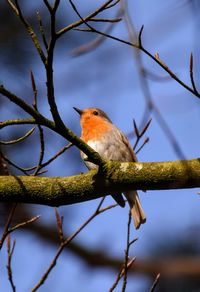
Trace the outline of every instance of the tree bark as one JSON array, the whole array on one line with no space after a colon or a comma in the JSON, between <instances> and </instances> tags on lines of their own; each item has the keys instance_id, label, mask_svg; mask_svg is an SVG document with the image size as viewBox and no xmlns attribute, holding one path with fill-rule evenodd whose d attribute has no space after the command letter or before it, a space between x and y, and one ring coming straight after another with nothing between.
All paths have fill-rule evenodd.
<instances>
[{"instance_id":1,"label":"tree bark","mask_svg":"<svg viewBox=\"0 0 200 292\"><path fill-rule=\"evenodd\" d=\"M0 176L0 202L18 202L39 204L53 206L67 205L94 199L103 196L121 191L134 190L159 190L191 188L200 187L200 159L161 162L138 163L128 162L124 163L111 161L106 162L100 172L94 170L87 173L74 176L64 177L45 177L23 176Z\"/></svg>"}]
</instances>

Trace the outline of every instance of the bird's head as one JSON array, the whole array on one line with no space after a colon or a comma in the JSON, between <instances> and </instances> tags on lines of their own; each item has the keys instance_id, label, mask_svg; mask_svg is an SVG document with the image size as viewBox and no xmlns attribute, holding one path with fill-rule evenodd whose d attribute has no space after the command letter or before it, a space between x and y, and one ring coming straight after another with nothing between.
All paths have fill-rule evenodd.
<instances>
[{"instance_id":1,"label":"bird's head","mask_svg":"<svg viewBox=\"0 0 200 292\"><path fill-rule=\"evenodd\" d=\"M111 123L111 121L105 112L100 109L96 108L88 108L83 110L77 109L79 108L74 107L74 109L80 116L80 122L82 127L87 123L94 123L109 122Z\"/></svg>"}]
</instances>

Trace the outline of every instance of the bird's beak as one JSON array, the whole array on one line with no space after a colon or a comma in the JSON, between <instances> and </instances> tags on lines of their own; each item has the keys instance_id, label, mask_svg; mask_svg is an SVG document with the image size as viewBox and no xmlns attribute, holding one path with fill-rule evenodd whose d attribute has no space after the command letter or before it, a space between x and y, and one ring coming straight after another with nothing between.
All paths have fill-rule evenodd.
<instances>
[{"instance_id":1,"label":"bird's beak","mask_svg":"<svg viewBox=\"0 0 200 292\"><path fill-rule=\"evenodd\" d=\"M81 110L75 107L72 108L77 112L78 112L78 113L80 116L83 112L83 110Z\"/></svg>"}]
</instances>

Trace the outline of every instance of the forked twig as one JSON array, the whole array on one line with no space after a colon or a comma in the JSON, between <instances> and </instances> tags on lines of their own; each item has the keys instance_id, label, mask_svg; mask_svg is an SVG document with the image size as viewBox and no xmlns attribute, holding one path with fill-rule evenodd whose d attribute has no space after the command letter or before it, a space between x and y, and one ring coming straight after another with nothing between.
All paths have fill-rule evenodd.
<instances>
[{"instance_id":1,"label":"forked twig","mask_svg":"<svg viewBox=\"0 0 200 292\"><path fill-rule=\"evenodd\" d=\"M149 127L150 124L152 120L151 118L146 124L140 132L138 128L135 120L133 120L134 130L136 135L136 139L133 149L136 150L136 148L139 142L143 136L146 132ZM144 142L137 152L138 153L149 140L149 138L146 138Z\"/></svg>"},{"instance_id":2,"label":"forked twig","mask_svg":"<svg viewBox=\"0 0 200 292\"><path fill-rule=\"evenodd\" d=\"M1 249L6 238L7 237L9 228L15 212L17 205L17 203L14 203L11 207L11 209L9 213L8 218L4 227L4 229L0 242L0 249Z\"/></svg>"},{"instance_id":3,"label":"forked twig","mask_svg":"<svg viewBox=\"0 0 200 292\"><path fill-rule=\"evenodd\" d=\"M61 155L67 150L73 146L73 145L72 143L68 143L67 145L63 147L53 156L48 160L45 162L41 164L41 168L39 169L46 167L48 165Z\"/></svg>"},{"instance_id":4,"label":"forked twig","mask_svg":"<svg viewBox=\"0 0 200 292\"><path fill-rule=\"evenodd\" d=\"M3 231L2 237L0 241L0 250L2 247L4 242L8 235L15 231L16 230L24 227L28 225L29 224L34 222L40 218L40 215L35 216L32 218L23 222L19 223L12 227L10 227L11 221L14 215L14 212L16 208L17 204L17 202L12 208L10 213L6 224L4 228L4 233Z\"/></svg>"},{"instance_id":5,"label":"forked twig","mask_svg":"<svg viewBox=\"0 0 200 292\"><path fill-rule=\"evenodd\" d=\"M106 33L100 31L89 24L88 23L80 14L77 8L73 2L74 1L70 0L69 1L73 9L82 21L89 29L88 31L102 35L106 37L117 41L123 43L141 50L142 52L148 56L167 72L171 77L183 87L190 92L199 98L200 98L200 93L196 92L195 90L185 83L165 64L163 60L161 60L158 53L154 55L149 52L149 51L145 49L142 43L142 35L144 28L144 26L141 27L138 38L138 43L134 43Z\"/></svg>"},{"instance_id":6,"label":"forked twig","mask_svg":"<svg viewBox=\"0 0 200 292\"><path fill-rule=\"evenodd\" d=\"M124 291L126 290L127 280L127 273L129 269L132 265L134 262L136 258L135 257L130 260L129 259L129 252L131 245L139 238L134 239L130 241L130 235L131 217L131 212L129 212L127 227L127 239L125 253L124 262L117 276L117 277L112 286L109 290L109 292L113 292L114 290L117 286L122 277L124 277L122 289L122 291Z\"/></svg>"},{"instance_id":7,"label":"forked twig","mask_svg":"<svg viewBox=\"0 0 200 292\"><path fill-rule=\"evenodd\" d=\"M117 286L122 277L124 276L125 270L124 264L123 263L122 267L119 272L115 281L112 286L109 290L109 292L113 292L114 290ZM128 270L130 267L131 269L131 267L134 262L136 258L135 257L129 261L127 265Z\"/></svg>"},{"instance_id":8,"label":"forked twig","mask_svg":"<svg viewBox=\"0 0 200 292\"><path fill-rule=\"evenodd\" d=\"M106 40L106 37L102 35L98 35L95 39L87 43L82 45L79 47L74 49L72 53L73 53L74 56L77 56L86 53L90 52L90 51L95 49ZM111 21L108 22L111 22L110 24L105 31L106 34L110 33L113 28L114 27L112 22ZM117 18L115 19L120 19L121 21L122 17L121 19L122 14L121 10L118 10L118 11L115 17Z\"/></svg>"},{"instance_id":9,"label":"forked twig","mask_svg":"<svg viewBox=\"0 0 200 292\"><path fill-rule=\"evenodd\" d=\"M44 283L50 273L55 266L58 259L64 248L81 232L95 217L104 212L112 208L117 206L117 204L111 205L107 207L103 208L101 208L105 198L102 198L95 211L77 230L69 237L67 238L62 242L61 243L53 259L48 268L41 278L31 291L34 292L38 290Z\"/></svg>"}]
</instances>

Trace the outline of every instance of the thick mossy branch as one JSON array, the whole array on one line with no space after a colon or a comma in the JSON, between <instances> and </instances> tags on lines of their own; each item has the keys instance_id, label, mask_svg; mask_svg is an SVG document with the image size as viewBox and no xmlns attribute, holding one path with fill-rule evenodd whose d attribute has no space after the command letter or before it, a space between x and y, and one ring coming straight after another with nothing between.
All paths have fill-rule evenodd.
<instances>
[{"instance_id":1,"label":"thick mossy branch","mask_svg":"<svg viewBox=\"0 0 200 292\"><path fill-rule=\"evenodd\" d=\"M96 171L91 171L87 173L69 177L44 177L22 176L0 176L0 202L15 202L32 203L53 206L58 206L82 202L93 199L116 192L134 189L145 190L178 189L200 187L200 159L193 159L195 160L181 161L138 163L124 163L107 161L101 174Z\"/></svg>"}]
</instances>

